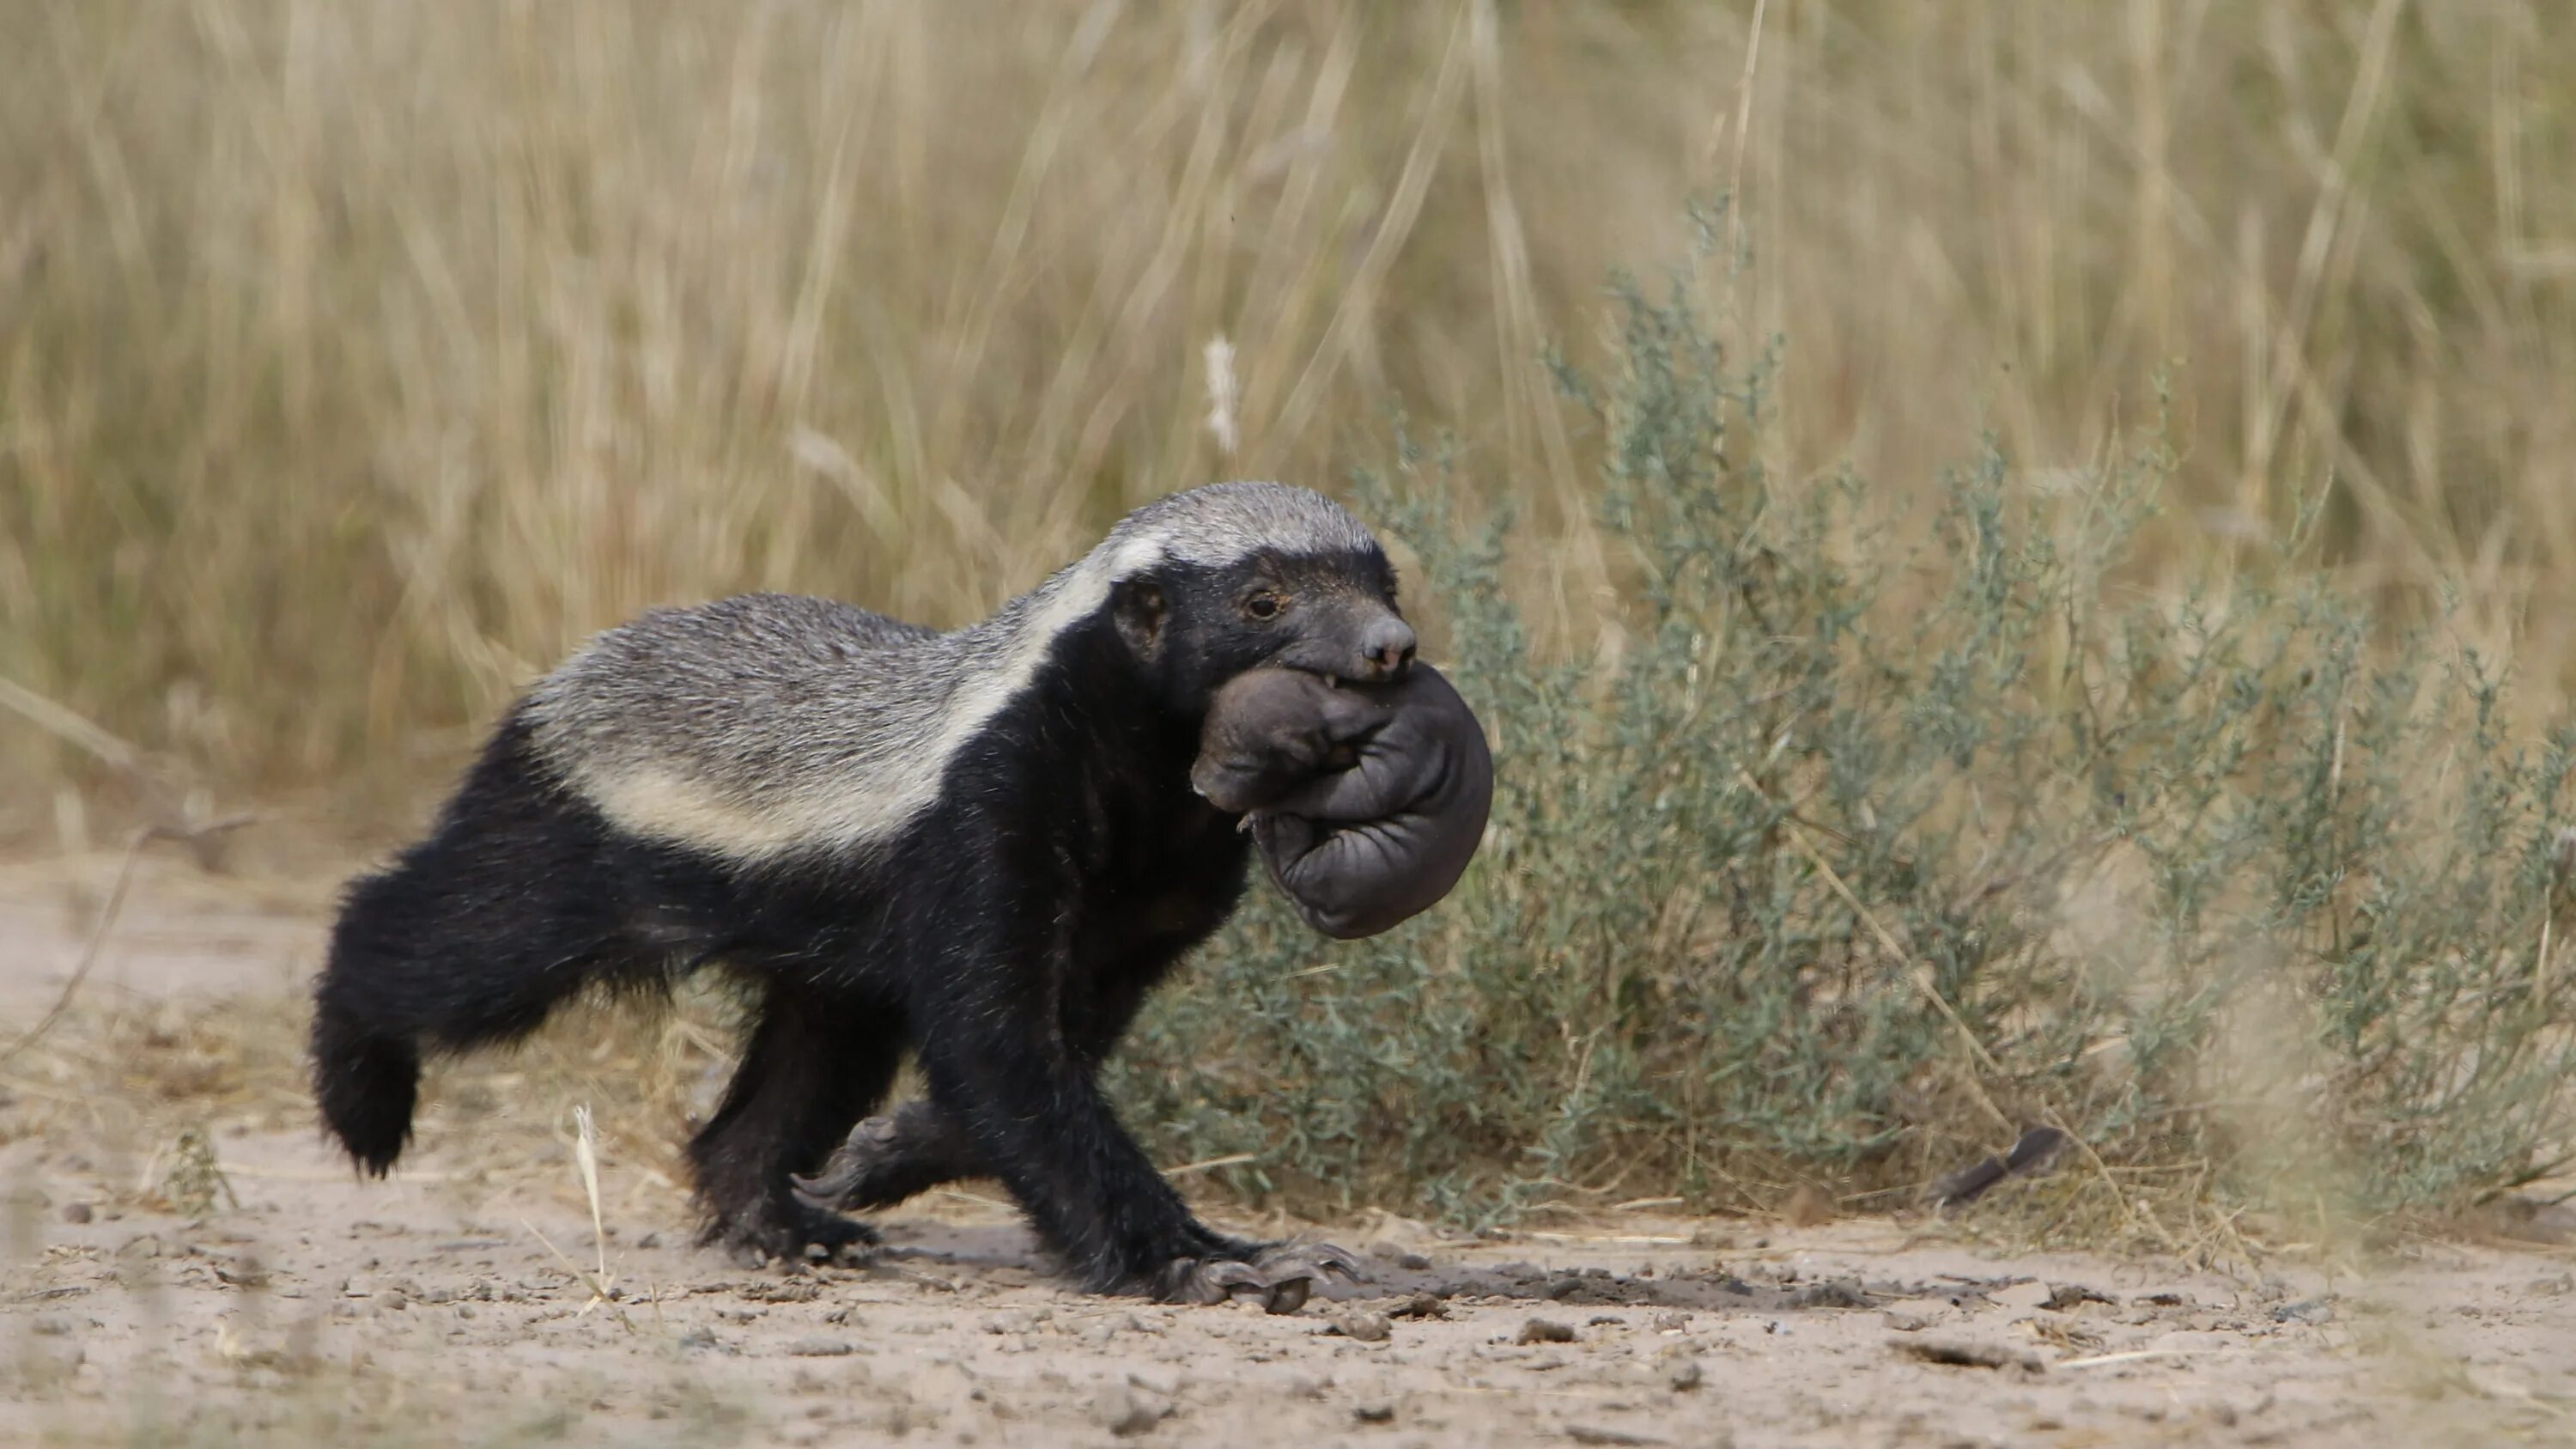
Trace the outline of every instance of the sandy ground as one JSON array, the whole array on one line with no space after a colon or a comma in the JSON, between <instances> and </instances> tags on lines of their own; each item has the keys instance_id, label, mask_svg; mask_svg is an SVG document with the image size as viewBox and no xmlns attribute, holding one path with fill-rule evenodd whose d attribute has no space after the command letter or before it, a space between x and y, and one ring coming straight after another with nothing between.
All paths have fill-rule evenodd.
<instances>
[{"instance_id":1,"label":"sandy ground","mask_svg":"<svg viewBox=\"0 0 2576 1449\"><path fill-rule=\"evenodd\" d=\"M1388 1217L1316 1228L1369 1262L1370 1282L1332 1288L1294 1315L1092 1299L1060 1288L1007 1208L981 1190L935 1194L887 1218L888 1251L868 1268L748 1271L689 1245L677 1192L606 1160L608 1219L596 1236L568 1160L546 1180L451 1173L453 1143L434 1139L393 1182L359 1185L307 1129L235 1127L216 1146L238 1203L188 1220L137 1205L128 1158L72 1129L26 1130L8 1095L45 1089L0 1071L0 1442L467 1442L1379 1445L1488 1444L2382 1444L2576 1441L2576 1253L2544 1244L2418 1242L2357 1272L2331 1273L2293 1253L2233 1275L2084 1255L1996 1256L1944 1225L1870 1218L1811 1227L1640 1217L1469 1241ZM316 927L309 893L253 905L152 872L83 997L199 1001L278 992L311 968ZM0 1036L14 1038L54 997L87 928L61 876L0 873ZM593 1292L604 1254L611 1296Z\"/></svg>"}]
</instances>

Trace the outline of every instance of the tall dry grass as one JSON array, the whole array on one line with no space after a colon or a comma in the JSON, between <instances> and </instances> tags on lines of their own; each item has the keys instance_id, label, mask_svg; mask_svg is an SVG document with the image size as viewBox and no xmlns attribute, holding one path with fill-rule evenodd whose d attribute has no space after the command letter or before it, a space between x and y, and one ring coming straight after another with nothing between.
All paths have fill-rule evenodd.
<instances>
[{"instance_id":1,"label":"tall dry grass","mask_svg":"<svg viewBox=\"0 0 2576 1449\"><path fill-rule=\"evenodd\" d=\"M2179 564L2280 529L2295 491L2332 479L2331 556L2395 599L2457 581L2473 628L2553 684L2576 662L2567 576L2576 558L2576 185L2554 161L2575 137L2576 13L2536 0L2318 5L2301 0L1557 5L1170 4L345 5L309 0L94 0L11 7L0 94L0 675L235 789L414 774L580 635L643 605L760 585L825 591L930 621L960 621L1031 580L1140 498L1225 474L1334 482L1396 403L1460 436L1479 488L1530 503L1544 539L1520 574L1543 635L1585 645L1603 563L1588 533L1591 440L1548 393L1542 349L1589 349L1605 267L1664 255L1688 190L1734 187L1758 265L1738 310L1786 339L1772 465L1798 473L1846 459L1884 484L1922 484L1991 428L2022 469L2084 463L2175 374L2189 514L2158 543ZM22 780L72 764L73 749L12 719L0 739ZM1207 344L1231 345L1237 448L1208 428ZM13 791L0 832L40 828L33 792Z\"/></svg>"}]
</instances>

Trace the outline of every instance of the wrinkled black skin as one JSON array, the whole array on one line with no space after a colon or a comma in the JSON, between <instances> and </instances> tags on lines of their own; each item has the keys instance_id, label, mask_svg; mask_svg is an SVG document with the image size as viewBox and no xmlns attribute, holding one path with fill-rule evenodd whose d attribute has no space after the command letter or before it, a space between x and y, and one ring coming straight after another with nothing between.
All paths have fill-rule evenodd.
<instances>
[{"instance_id":1,"label":"wrinkled black skin","mask_svg":"<svg viewBox=\"0 0 2576 1449\"><path fill-rule=\"evenodd\" d=\"M1433 671L1417 662L1401 685L1377 687L1344 686L1300 670L1268 668L1245 671L1216 692L1203 725L1200 750L1191 768L1192 787L1218 809L1241 816L1266 808L1322 775L1356 767L1361 745L1387 726L1397 714L1391 691L1417 685Z\"/></svg>"},{"instance_id":2,"label":"wrinkled black skin","mask_svg":"<svg viewBox=\"0 0 2576 1449\"><path fill-rule=\"evenodd\" d=\"M1375 553L1257 560L1222 571L1173 566L1117 586L1104 610L1062 635L1034 682L949 762L937 804L877 851L817 853L754 867L625 835L542 770L517 711L501 725L426 839L349 889L317 990L313 1081L325 1121L362 1168L381 1176L407 1143L422 1057L519 1039L586 988L660 990L686 972L719 960L756 985L761 999L734 1080L688 1148L710 1238L786 1257L873 1239L871 1230L798 1197L790 1175L813 1170L884 1097L907 1050L918 1054L945 1145L1001 1178L1044 1239L1091 1290L1174 1296L1197 1263L1247 1260L1263 1246L1221 1236L1197 1221L1111 1113L1094 1076L1148 995L1236 906L1246 882L1247 842L1187 781L1211 693L1241 670L1272 663L1359 679L1401 676L1414 644L1394 607L1392 569ZM1273 618L1253 615L1255 598L1284 602ZM914 1173L922 1185L962 1173Z\"/></svg>"},{"instance_id":3,"label":"wrinkled black skin","mask_svg":"<svg viewBox=\"0 0 2576 1449\"><path fill-rule=\"evenodd\" d=\"M1358 939L1388 930L1437 903L1457 883L1480 843L1490 810L1493 766L1481 725L1447 679L1420 663L1395 682L1336 686L1302 670L1249 670L1218 691L1207 720L1192 783L1213 805L1245 815L1271 877L1307 925L1334 939Z\"/></svg>"}]
</instances>

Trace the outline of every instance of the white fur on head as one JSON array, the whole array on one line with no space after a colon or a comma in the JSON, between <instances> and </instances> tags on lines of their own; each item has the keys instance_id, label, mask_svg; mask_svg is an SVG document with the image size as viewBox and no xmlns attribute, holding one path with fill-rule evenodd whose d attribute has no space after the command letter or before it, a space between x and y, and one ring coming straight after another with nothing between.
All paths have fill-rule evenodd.
<instances>
[{"instance_id":1,"label":"white fur on head","mask_svg":"<svg viewBox=\"0 0 2576 1449\"><path fill-rule=\"evenodd\" d=\"M1264 481L1188 489L1134 510L1092 551L980 623L944 635L824 599L751 594L690 609L655 611L601 635L532 689L525 708L536 750L561 780L626 832L749 864L806 852L864 851L889 839L936 803L950 761L1034 680L1060 636L1106 606L1113 586L1168 561L1223 568L1264 550L1287 556L1378 551L1377 539L1350 513L1314 491Z\"/></svg>"}]
</instances>

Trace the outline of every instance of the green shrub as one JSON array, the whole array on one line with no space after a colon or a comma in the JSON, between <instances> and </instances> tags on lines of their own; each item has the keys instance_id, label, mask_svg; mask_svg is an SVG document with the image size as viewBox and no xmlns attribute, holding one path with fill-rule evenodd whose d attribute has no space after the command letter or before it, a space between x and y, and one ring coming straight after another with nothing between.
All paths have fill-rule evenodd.
<instances>
[{"instance_id":1,"label":"green shrub","mask_svg":"<svg viewBox=\"0 0 2576 1449\"><path fill-rule=\"evenodd\" d=\"M1896 1195L2045 1121L2080 1135L2079 1182L2213 1181L2232 1197L2327 1194L2364 1210L2449 1203L2536 1171L2538 1154L2565 1140L2576 997L2541 951L2569 888L2568 779L2576 728L2517 743L2507 728L2500 671L2431 627L2397 628L2301 564L2306 531L2223 576L2150 589L2131 566L2172 460L2159 427L2086 472L2019 472L1993 451L1952 475L1928 521L1859 478L1787 478L1764 468L1770 356L1737 363L1687 269L1665 291L1618 284L1606 363L1559 373L1598 461L1598 525L1626 579L1624 646L1593 660L1540 660L1512 600L1510 519L1464 520L1457 462L1403 446L1391 472L1358 479L1364 511L1412 547L1452 622L1450 668L1497 738L1494 821L1476 866L1444 905L1382 938L1336 946L1300 928L1267 888L1144 1023L1117 1076L1131 1115L1172 1163L1252 1155L1219 1175L1237 1192L1326 1208L1369 1202L1478 1222L1546 1201L1678 1195L1703 1208L1761 1205L1798 1179Z\"/></svg>"}]
</instances>

